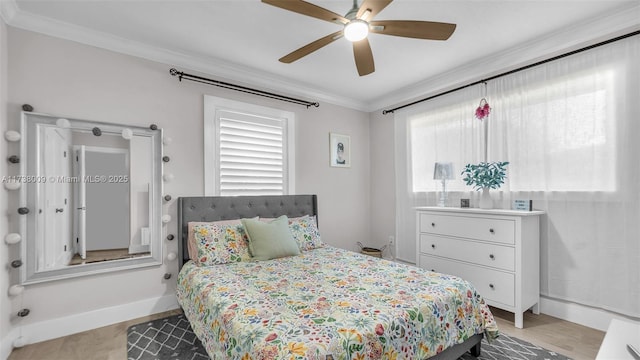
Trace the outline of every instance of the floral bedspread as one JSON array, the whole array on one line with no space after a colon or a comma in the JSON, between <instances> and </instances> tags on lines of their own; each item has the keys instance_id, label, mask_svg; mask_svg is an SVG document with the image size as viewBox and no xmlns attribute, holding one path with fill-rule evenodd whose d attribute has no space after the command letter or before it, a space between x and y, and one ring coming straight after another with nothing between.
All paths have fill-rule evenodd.
<instances>
[{"instance_id":1,"label":"floral bedspread","mask_svg":"<svg viewBox=\"0 0 640 360\"><path fill-rule=\"evenodd\" d=\"M211 266L198 266L188 261L179 273L177 295L188 319L212 359L423 359L435 355L450 346L462 342L475 334L483 333L491 339L499 334L494 319L483 299L469 283L458 278L326 246L297 256L258 262L244 262Z\"/></svg>"}]
</instances>

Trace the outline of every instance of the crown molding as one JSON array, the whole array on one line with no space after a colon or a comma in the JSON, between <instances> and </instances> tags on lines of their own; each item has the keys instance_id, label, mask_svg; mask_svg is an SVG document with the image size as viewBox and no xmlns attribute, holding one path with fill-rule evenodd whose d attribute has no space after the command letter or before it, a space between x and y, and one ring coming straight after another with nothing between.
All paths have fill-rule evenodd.
<instances>
[{"instance_id":1,"label":"crown molding","mask_svg":"<svg viewBox=\"0 0 640 360\"><path fill-rule=\"evenodd\" d=\"M119 37L106 33L26 12L19 9L15 0L0 0L0 15L9 26L104 49L161 63L168 64L167 73L170 67L175 67L182 71L187 70L194 71L221 78L220 80L238 82L245 86L260 87L265 90L278 92L292 96L307 98L313 101L325 102L361 111L368 111L367 103L358 100L337 96L327 91L274 74L222 60L218 58L205 56L197 56L153 46Z\"/></svg>"},{"instance_id":2,"label":"crown molding","mask_svg":"<svg viewBox=\"0 0 640 360\"><path fill-rule=\"evenodd\" d=\"M367 104L370 111L378 111L408 103L420 99L498 74L513 69L593 44L633 31L640 29L640 3L635 2L629 5L619 8L607 14L602 14L599 18L578 23L543 37L539 37L531 41L456 68L441 74L391 92L389 95L377 98Z\"/></svg>"}]
</instances>

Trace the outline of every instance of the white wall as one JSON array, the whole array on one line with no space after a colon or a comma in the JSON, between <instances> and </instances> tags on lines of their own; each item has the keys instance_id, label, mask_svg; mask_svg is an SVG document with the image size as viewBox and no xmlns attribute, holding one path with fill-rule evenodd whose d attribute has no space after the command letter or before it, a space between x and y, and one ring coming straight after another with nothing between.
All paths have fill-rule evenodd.
<instances>
[{"instance_id":1,"label":"white wall","mask_svg":"<svg viewBox=\"0 0 640 360\"><path fill-rule=\"evenodd\" d=\"M386 245L390 249L385 251L384 257L389 258L396 255L395 246L395 182L394 119L393 114L382 115L382 111L370 112L370 145L371 167L371 209L372 219L371 224L372 244L378 247ZM389 244L389 235L394 237L394 245Z\"/></svg>"},{"instance_id":2,"label":"white wall","mask_svg":"<svg viewBox=\"0 0 640 360\"><path fill-rule=\"evenodd\" d=\"M176 199L180 196L197 196L203 194L203 93L296 112L296 177L297 193L316 193L319 199L319 219L323 240L332 245L356 250L356 241L364 241L369 237L370 221L369 114L323 103L319 107L307 109L301 106L258 97L186 81L180 82L169 74L170 65L153 62L14 28L8 28L8 97L6 102L8 127L18 129L21 104L29 103L39 112L98 121L142 125L157 124L174 142L164 149L171 161L165 164L165 170L174 174L176 179L165 185L165 194L171 194L174 200L163 208L175 219L166 226L168 233L176 233ZM13 299L13 306L4 301L7 275L2 273L0 287L3 304L0 310L3 325L7 323L7 313L19 305L31 309L31 316L12 321L12 328L23 330L29 343L83 329L81 323L101 325L165 310L176 306L174 293L178 262L166 262L161 266L27 286L21 299ZM329 131L351 135L352 165L350 169L329 167ZM164 240L165 252L177 250L177 243ZM0 198L0 207L5 210L8 202ZM169 281L163 279L164 273L173 273ZM6 145L2 142L0 151L5 151ZM77 296L71 304L70 296ZM328 226L340 223L344 226Z\"/></svg>"}]
</instances>

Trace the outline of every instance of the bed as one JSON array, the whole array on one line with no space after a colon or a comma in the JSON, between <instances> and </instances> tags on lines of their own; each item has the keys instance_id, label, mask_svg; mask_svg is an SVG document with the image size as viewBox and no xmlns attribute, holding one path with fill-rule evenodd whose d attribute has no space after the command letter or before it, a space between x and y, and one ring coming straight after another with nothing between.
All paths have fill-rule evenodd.
<instances>
[{"instance_id":1,"label":"bed","mask_svg":"<svg viewBox=\"0 0 640 360\"><path fill-rule=\"evenodd\" d=\"M486 303L470 284L457 277L432 272L320 244L295 256L287 256L264 261L236 260L223 264L196 264L189 256L189 223L223 222L243 218L276 218L287 214L289 222L312 216L318 227L317 200L316 195L289 195L285 196L183 197L178 199L179 252L180 270L177 289L178 300L193 329L212 359L427 359L456 359L469 350L474 357L480 355L480 343L484 335L492 339L498 335L497 326Z\"/></svg>"}]
</instances>

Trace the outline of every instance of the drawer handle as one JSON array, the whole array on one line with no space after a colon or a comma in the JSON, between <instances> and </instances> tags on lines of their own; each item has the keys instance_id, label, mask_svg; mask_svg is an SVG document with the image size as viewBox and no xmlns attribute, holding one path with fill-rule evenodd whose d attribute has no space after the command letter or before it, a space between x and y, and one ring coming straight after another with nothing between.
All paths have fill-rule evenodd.
<instances>
[{"instance_id":1,"label":"drawer handle","mask_svg":"<svg viewBox=\"0 0 640 360\"><path fill-rule=\"evenodd\" d=\"M493 291L495 288L494 284L489 284L489 286Z\"/></svg>"},{"instance_id":2,"label":"drawer handle","mask_svg":"<svg viewBox=\"0 0 640 360\"><path fill-rule=\"evenodd\" d=\"M435 223L432 222L431 225L433 227L435 227Z\"/></svg>"},{"instance_id":3,"label":"drawer handle","mask_svg":"<svg viewBox=\"0 0 640 360\"><path fill-rule=\"evenodd\" d=\"M491 234L494 234L495 232L493 228L490 228L489 231Z\"/></svg>"},{"instance_id":4,"label":"drawer handle","mask_svg":"<svg viewBox=\"0 0 640 360\"><path fill-rule=\"evenodd\" d=\"M495 260L495 256L492 254L490 254L489 257L490 259Z\"/></svg>"},{"instance_id":5,"label":"drawer handle","mask_svg":"<svg viewBox=\"0 0 640 360\"><path fill-rule=\"evenodd\" d=\"M432 249L435 249L436 248L435 244L431 244Z\"/></svg>"}]
</instances>

